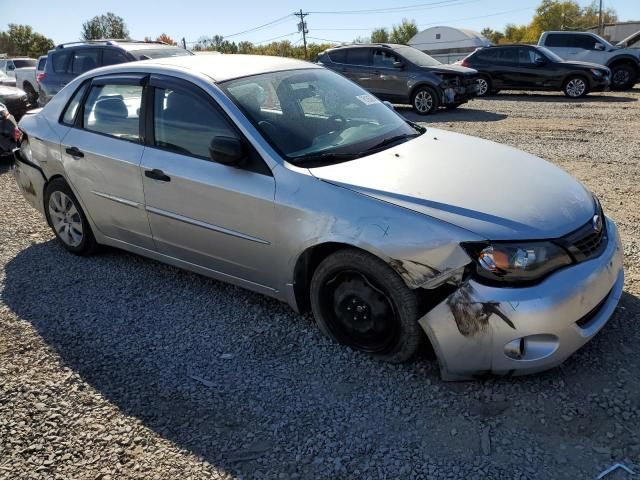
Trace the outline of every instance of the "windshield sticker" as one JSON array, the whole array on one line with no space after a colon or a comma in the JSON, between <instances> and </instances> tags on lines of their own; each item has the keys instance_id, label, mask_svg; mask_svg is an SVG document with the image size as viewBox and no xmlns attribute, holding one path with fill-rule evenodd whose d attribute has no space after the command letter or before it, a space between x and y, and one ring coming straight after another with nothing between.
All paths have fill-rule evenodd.
<instances>
[{"instance_id":1,"label":"windshield sticker","mask_svg":"<svg viewBox=\"0 0 640 480\"><path fill-rule=\"evenodd\" d=\"M368 94L362 94L364 95L360 95L356 96L360 101L366 105L371 105L376 104L381 102L378 99L372 95Z\"/></svg>"}]
</instances>

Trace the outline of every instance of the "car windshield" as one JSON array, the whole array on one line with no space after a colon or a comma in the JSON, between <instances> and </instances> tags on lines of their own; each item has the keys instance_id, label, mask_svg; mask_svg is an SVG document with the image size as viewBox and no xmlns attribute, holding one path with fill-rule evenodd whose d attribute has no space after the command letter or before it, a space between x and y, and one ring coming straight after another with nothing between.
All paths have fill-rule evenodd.
<instances>
[{"instance_id":1,"label":"car windshield","mask_svg":"<svg viewBox=\"0 0 640 480\"><path fill-rule=\"evenodd\" d=\"M537 50L543 54L550 60L553 62L561 62L565 61L562 58L552 51L545 47L537 47Z\"/></svg>"},{"instance_id":2,"label":"car windshield","mask_svg":"<svg viewBox=\"0 0 640 480\"><path fill-rule=\"evenodd\" d=\"M309 167L329 164L356 158L406 140L419 134L417 129L411 126L395 112L375 97L347 79L329 70L316 68L266 73L223 82L222 87L275 149L292 163Z\"/></svg>"},{"instance_id":3,"label":"car windshield","mask_svg":"<svg viewBox=\"0 0 640 480\"><path fill-rule=\"evenodd\" d=\"M17 59L13 61L16 68L33 67L36 65L36 60L30 59Z\"/></svg>"},{"instance_id":4,"label":"car windshield","mask_svg":"<svg viewBox=\"0 0 640 480\"><path fill-rule=\"evenodd\" d=\"M155 49L149 48L150 49L132 50L130 52L136 59L141 60L162 58L183 56L192 55L190 51L180 48L159 48Z\"/></svg>"},{"instance_id":5,"label":"car windshield","mask_svg":"<svg viewBox=\"0 0 640 480\"><path fill-rule=\"evenodd\" d=\"M394 48L394 51L401 55L409 61L417 66L426 67L440 65L442 64L439 61L419 50L415 48L404 46Z\"/></svg>"}]
</instances>

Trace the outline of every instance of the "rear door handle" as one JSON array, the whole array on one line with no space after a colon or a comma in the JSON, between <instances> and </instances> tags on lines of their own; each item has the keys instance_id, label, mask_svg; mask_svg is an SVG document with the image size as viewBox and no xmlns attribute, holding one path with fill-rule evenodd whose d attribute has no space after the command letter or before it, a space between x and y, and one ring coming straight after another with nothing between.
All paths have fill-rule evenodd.
<instances>
[{"instance_id":1,"label":"rear door handle","mask_svg":"<svg viewBox=\"0 0 640 480\"><path fill-rule=\"evenodd\" d=\"M146 170L145 172L145 176L152 179L161 181L166 182L168 182L172 179L161 170L159 169L154 169L152 170Z\"/></svg>"},{"instance_id":2,"label":"rear door handle","mask_svg":"<svg viewBox=\"0 0 640 480\"><path fill-rule=\"evenodd\" d=\"M84 157L84 153L81 151L76 147L69 147L65 149L66 153L72 156L73 157L81 158Z\"/></svg>"}]
</instances>

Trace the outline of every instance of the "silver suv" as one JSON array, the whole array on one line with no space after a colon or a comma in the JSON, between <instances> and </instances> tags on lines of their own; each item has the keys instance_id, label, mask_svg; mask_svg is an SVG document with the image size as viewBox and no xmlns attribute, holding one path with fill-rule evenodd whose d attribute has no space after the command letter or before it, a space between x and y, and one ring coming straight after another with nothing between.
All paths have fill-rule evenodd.
<instances>
[{"instance_id":1,"label":"silver suv","mask_svg":"<svg viewBox=\"0 0 640 480\"><path fill-rule=\"evenodd\" d=\"M636 49L614 46L601 37L593 33L587 32L549 31L542 34L537 45L546 47L565 60L591 62L609 67L612 73L611 85L613 89L622 90L631 89L640 78L640 51Z\"/></svg>"},{"instance_id":2,"label":"silver suv","mask_svg":"<svg viewBox=\"0 0 640 480\"><path fill-rule=\"evenodd\" d=\"M605 216L596 198L563 170L532 155L487 141L413 124L354 83L329 70L306 62L265 56L219 55L136 62L94 70L72 81L41 112L24 117L20 124L25 136L15 168L16 181L28 202L41 212L63 247L79 256L95 252L98 245L111 245L284 300L299 312L310 308L321 331L337 341L390 362L407 361L428 338L438 355L444 378L460 380L484 371L503 374L536 372L559 364L602 329L614 311L623 290L622 249L615 224Z\"/></svg>"}]
</instances>

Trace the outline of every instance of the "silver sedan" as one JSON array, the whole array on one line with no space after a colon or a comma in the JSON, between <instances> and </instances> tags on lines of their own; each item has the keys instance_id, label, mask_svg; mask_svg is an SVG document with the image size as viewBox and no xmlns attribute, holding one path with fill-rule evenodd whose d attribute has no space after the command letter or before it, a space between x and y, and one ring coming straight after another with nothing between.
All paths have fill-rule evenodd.
<instances>
[{"instance_id":1,"label":"silver sedan","mask_svg":"<svg viewBox=\"0 0 640 480\"><path fill-rule=\"evenodd\" d=\"M467 379L479 373L514 374L537 372L559 364L603 328L619 301L623 285L622 253L617 230L594 196L564 171L538 158L506 146L413 124L352 82L322 67L295 60L257 56L221 55L144 61L93 70L69 83L40 113L27 116L19 123L24 135L15 166L15 177L27 201L43 214L64 248L81 256L95 252L100 244L117 247L275 297L299 311L310 309L323 333L344 344L390 362L406 361L427 341L437 354L444 379Z\"/></svg>"}]
</instances>

